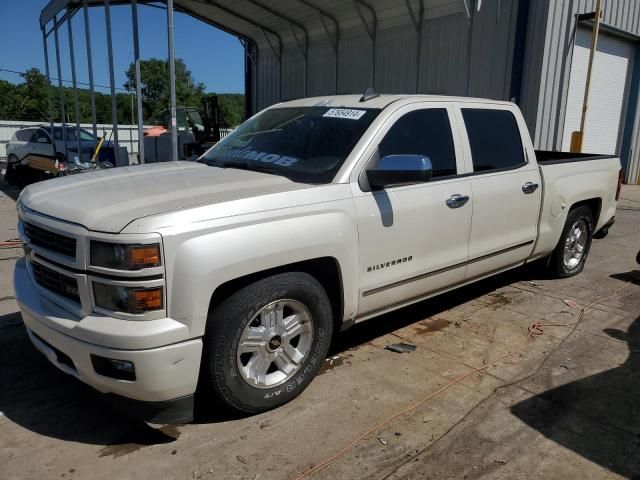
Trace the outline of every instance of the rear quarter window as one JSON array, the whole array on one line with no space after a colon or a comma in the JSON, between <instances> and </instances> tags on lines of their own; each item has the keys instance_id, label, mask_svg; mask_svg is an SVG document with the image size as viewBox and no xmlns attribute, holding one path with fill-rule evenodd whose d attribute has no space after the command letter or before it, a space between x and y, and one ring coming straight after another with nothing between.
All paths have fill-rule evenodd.
<instances>
[{"instance_id":1,"label":"rear quarter window","mask_svg":"<svg viewBox=\"0 0 640 480\"><path fill-rule=\"evenodd\" d=\"M505 110L477 109L463 108L462 112L470 144L474 172L488 171L515 168L526 164L520 132L515 118L511 111Z\"/></svg>"},{"instance_id":2,"label":"rear quarter window","mask_svg":"<svg viewBox=\"0 0 640 480\"><path fill-rule=\"evenodd\" d=\"M16 141L24 142L28 142L31 138L33 134L36 131L33 129L25 129L21 130L18 130L14 135Z\"/></svg>"}]
</instances>

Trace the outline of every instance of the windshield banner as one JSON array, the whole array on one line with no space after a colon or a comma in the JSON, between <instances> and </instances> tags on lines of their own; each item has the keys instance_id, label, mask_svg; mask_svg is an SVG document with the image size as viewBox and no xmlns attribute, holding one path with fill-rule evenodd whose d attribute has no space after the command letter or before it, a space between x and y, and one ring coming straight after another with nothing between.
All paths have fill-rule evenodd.
<instances>
[{"instance_id":1,"label":"windshield banner","mask_svg":"<svg viewBox=\"0 0 640 480\"><path fill-rule=\"evenodd\" d=\"M253 150L249 147L242 148L232 148L225 151L225 154L229 156L268 163L272 163L280 166L289 167L298 162L297 158L271 153Z\"/></svg>"}]
</instances>

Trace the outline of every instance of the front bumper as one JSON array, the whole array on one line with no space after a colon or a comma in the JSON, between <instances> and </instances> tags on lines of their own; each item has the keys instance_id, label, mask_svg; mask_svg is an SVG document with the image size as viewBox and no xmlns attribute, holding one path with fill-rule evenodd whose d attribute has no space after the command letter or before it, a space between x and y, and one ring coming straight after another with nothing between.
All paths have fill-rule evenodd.
<instances>
[{"instance_id":1,"label":"front bumper","mask_svg":"<svg viewBox=\"0 0 640 480\"><path fill-rule=\"evenodd\" d=\"M183 411L193 407L193 395L196 389L202 351L202 342L199 338L155 348L136 350L110 348L74 338L60 328L53 328L52 325L76 324L83 322L40 295L28 272L25 259L21 259L16 265L14 275L14 285L16 296L29 337L36 348L46 356L49 361L61 370L77 378L110 398L117 398L116 404L126 404L129 412L135 416L159 423L183 423L192 419L192 412ZM135 380L122 380L99 374L95 370L91 360L91 355L132 362L135 367ZM141 320L140 327L145 326Z\"/></svg>"}]
</instances>

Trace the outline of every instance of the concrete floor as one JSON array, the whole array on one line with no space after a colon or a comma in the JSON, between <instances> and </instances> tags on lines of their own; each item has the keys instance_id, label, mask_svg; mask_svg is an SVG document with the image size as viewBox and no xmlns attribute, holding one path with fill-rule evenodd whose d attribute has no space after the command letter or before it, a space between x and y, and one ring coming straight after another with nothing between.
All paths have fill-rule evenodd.
<instances>
[{"instance_id":1,"label":"concrete floor","mask_svg":"<svg viewBox=\"0 0 640 480\"><path fill-rule=\"evenodd\" d=\"M640 270L634 259L640 244L640 187L625 187L615 226L606 239L594 242L585 272L569 280L548 280L537 265L519 269L359 325L340 336L323 371L298 399L272 412L240 419L214 411L194 424L179 426L152 426L124 417L99 402L91 390L55 369L28 343L13 297L11 274L20 249L0 249L0 479L37 478L94 479L292 479L330 456L373 425L415 403L461 375L513 350L513 354L483 371L470 376L372 434L310 478L319 479L502 479L640 478ZM617 295L593 305L577 326L546 327L544 334L521 343L532 320L569 325L577 320L580 310L564 303L569 299L582 307L628 283ZM15 238L15 191L5 189L0 198L0 241ZM385 344L406 340L418 346L411 354L397 354L384 349Z\"/></svg>"}]
</instances>

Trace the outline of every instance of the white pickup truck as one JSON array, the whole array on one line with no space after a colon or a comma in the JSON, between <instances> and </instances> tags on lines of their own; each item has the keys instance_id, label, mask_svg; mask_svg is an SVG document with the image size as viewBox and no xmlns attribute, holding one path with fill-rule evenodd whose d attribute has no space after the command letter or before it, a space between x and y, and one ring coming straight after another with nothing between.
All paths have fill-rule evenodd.
<instances>
[{"instance_id":1,"label":"white pickup truck","mask_svg":"<svg viewBox=\"0 0 640 480\"><path fill-rule=\"evenodd\" d=\"M192 418L195 394L249 414L274 408L296 397L309 384L323 362L334 333L353 324L537 259L547 258L550 270L562 278L582 271L593 236L604 235L613 222L620 182L620 161L616 157L535 152L522 116L515 104L497 101L432 96L370 95L302 99L274 105L251 118L195 162L164 163L113 169L51 180L26 188L18 200L19 232L27 256L16 264L14 281L16 296L30 340L54 365L100 391L134 415L158 423L185 422Z\"/></svg>"}]
</instances>

